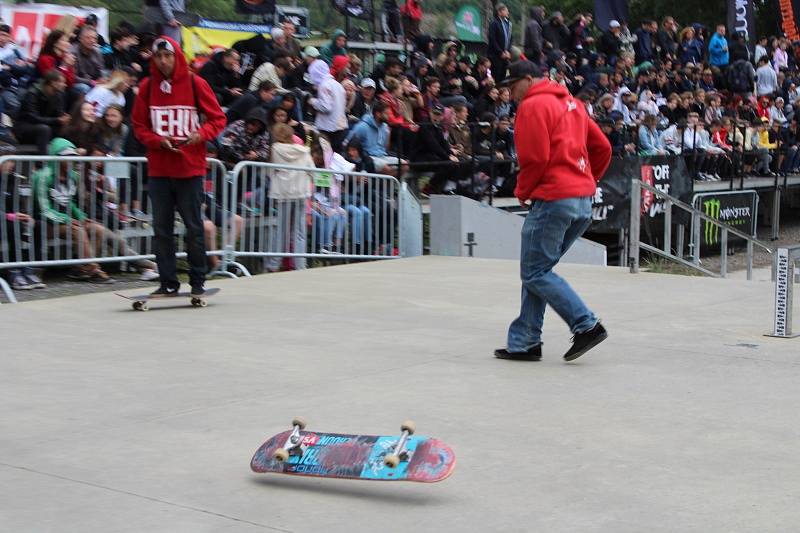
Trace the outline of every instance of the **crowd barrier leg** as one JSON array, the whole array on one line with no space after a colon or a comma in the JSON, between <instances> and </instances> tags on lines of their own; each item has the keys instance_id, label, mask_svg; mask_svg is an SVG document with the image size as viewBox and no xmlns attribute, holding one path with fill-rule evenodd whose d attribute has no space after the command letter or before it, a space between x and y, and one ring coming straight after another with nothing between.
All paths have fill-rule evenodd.
<instances>
[{"instance_id":1,"label":"crowd barrier leg","mask_svg":"<svg viewBox=\"0 0 800 533\"><path fill-rule=\"evenodd\" d=\"M3 291L10 303L18 303L15 296L13 291L9 285L6 280L0 277L0 287Z\"/></svg>"}]
</instances>

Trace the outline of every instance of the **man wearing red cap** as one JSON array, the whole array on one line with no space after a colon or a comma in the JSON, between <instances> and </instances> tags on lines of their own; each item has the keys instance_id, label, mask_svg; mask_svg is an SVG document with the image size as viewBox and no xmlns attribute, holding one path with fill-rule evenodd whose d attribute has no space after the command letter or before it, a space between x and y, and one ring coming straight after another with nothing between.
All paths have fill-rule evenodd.
<instances>
[{"instance_id":1,"label":"man wearing red cap","mask_svg":"<svg viewBox=\"0 0 800 533\"><path fill-rule=\"evenodd\" d=\"M574 335L572 346L563 357L567 361L575 360L608 337L605 328L564 279L554 273L553 269L563 255L590 225L592 218L592 199L598 182L608 167L612 153L610 143L597 125L588 117L584 105L573 97L562 85L544 79L538 66L531 61L523 60L512 64L504 84L510 87L511 96L519 105L514 135L520 169L515 194L522 206L531 206L522 229L521 258L522 299L520 316L509 326L507 348L495 350L495 356L502 359L537 360L541 358L541 335L545 309L547 304L566 321Z\"/></svg>"},{"instance_id":2,"label":"man wearing red cap","mask_svg":"<svg viewBox=\"0 0 800 533\"><path fill-rule=\"evenodd\" d=\"M149 78L144 79L140 85L132 115L134 132L139 141L147 148L149 191L153 209L154 243L161 285L154 295L173 296L180 292L176 269L174 228L175 210L179 212L185 225L191 294L198 297L204 293L206 262L201 204L204 177L206 173L206 142L216 138L225 127L226 119L214 93L205 80L190 73L184 56L178 44L167 36L154 41Z\"/></svg>"}]
</instances>

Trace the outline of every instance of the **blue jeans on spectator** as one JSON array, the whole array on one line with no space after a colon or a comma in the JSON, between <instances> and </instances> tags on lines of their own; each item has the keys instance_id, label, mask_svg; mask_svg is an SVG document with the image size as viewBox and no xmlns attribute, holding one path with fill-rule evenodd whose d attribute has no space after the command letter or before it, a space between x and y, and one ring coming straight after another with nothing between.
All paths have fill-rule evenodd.
<instances>
[{"instance_id":1,"label":"blue jeans on spectator","mask_svg":"<svg viewBox=\"0 0 800 533\"><path fill-rule=\"evenodd\" d=\"M277 224L270 236L269 252L280 254L306 254L307 229L306 220L306 202L304 198L285 200L272 200L273 207L276 211ZM266 258L266 268L274 273L279 270L282 262L282 256L273 256ZM302 257L293 257L294 269L301 270L306 268L306 259Z\"/></svg>"},{"instance_id":2,"label":"blue jeans on spectator","mask_svg":"<svg viewBox=\"0 0 800 533\"><path fill-rule=\"evenodd\" d=\"M572 333L582 333L594 327L598 320L564 279L559 276L552 270L564 254L589 226L592 220L591 197L582 197L551 201L535 200L522 228L521 257L521 269L522 291L520 316L511 323L508 333L507 348L509 352L526 352L541 342L541 334L546 304L550 306L569 326Z\"/></svg>"},{"instance_id":3,"label":"blue jeans on spectator","mask_svg":"<svg viewBox=\"0 0 800 533\"><path fill-rule=\"evenodd\" d=\"M352 242L357 245L372 243L372 234L371 213L368 207L350 204L345 206L349 216L352 235Z\"/></svg>"},{"instance_id":4,"label":"blue jeans on spectator","mask_svg":"<svg viewBox=\"0 0 800 533\"><path fill-rule=\"evenodd\" d=\"M322 213L316 210L312 210L312 215L316 240L318 249L322 247L330 250L334 243L334 230L336 234L336 242L339 243L343 240L346 217L343 210L339 209L340 213L334 210L326 213Z\"/></svg>"},{"instance_id":5,"label":"blue jeans on spectator","mask_svg":"<svg viewBox=\"0 0 800 533\"><path fill-rule=\"evenodd\" d=\"M799 167L800 165L800 146L796 145L791 145L786 149L786 153L783 162L782 166L781 171L785 172L789 172Z\"/></svg>"}]
</instances>

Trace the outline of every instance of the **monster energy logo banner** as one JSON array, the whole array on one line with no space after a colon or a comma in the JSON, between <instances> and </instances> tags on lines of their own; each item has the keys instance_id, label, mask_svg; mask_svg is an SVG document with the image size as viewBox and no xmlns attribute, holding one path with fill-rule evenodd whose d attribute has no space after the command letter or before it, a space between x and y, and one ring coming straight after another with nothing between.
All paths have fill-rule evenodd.
<instances>
[{"instance_id":1,"label":"monster energy logo banner","mask_svg":"<svg viewBox=\"0 0 800 533\"><path fill-rule=\"evenodd\" d=\"M733 193L713 193L697 195L695 199L695 206L701 209L706 216L723 223L749 235L753 235L755 231L755 211L757 203L757 196L755 191L742 191ZM721 226L711 221L703 220L703 244L707 246L719 244L721 232Z\"/></svg>"},{"instance_id":2,"label":"monster energy logo banner","mask_svg":"<svg viewBox=\"0 0 800 533\"><path fill-rule=\"evenodd\" d=\"M750 207L728 207L722 208L720 199L711 199L703 202L704 210L705 214L710 217L723 222L731 226L742 226L750 223L752 215ZM715 244L719 242L720 226L707 220L705 222L705 244L710 245Z\"/></svg>"}]
</instances>

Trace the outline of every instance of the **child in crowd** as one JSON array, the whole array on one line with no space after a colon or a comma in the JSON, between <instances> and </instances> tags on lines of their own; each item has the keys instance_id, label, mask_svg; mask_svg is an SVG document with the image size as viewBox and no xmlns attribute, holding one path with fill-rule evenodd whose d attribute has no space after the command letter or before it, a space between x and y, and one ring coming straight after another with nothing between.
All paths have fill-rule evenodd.
<instances>
[{"instance_id":1,"label":"child in crowd","mask_svg":"<svg viewBox=\"0 0 800 533\"><path fill-rule=\"evenodd\" d=\"M271 240L271 252L282 253L305 254L307 233L305 216L306 202L311 197L313 177L306 171L286 169L271 169L270 174L269 200L277 216L277 229ZM271 162L280 165L287 165L311 168L315 166L308 147L293 142L294 131L288 124L276 124L272 129ZM282 257L269 257L267 261L267 269L275 273L280 267ZM294 269L306 269L306 260L302 257L294 257Z\"/></svg>"},{"instance_id":2,"label":"child in crowd","mask_svg":"<svg viewBox=\"0 0 800 533\"><path fill-rule=\"evenodd\" d=\"M346 211L341 206L341 193L342 185L346 178L342 175L331 172L313 173L314 189L311 202L312 230L312 242L316 244L316 249L319 253L328 254L340 251L346 223ZM350 172L356 166L345 160L341 155L334 153L327 142L314 135L310 148L310 153L316 167L326 169Z\"/></svg>"}]
</instances>

